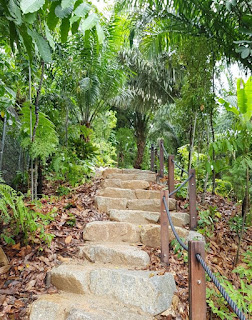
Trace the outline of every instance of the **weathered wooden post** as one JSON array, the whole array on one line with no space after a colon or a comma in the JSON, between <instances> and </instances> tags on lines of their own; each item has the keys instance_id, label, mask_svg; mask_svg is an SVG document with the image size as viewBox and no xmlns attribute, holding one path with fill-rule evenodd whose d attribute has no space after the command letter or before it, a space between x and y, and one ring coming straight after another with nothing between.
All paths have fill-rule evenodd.
<instances>
[{"instance_id":1,"label":"weathered wooden post","mask_svg":"<svg viewBox=\"0 0 252 320\"><path fill-rule=\"evenodd\" d=\"M205 272L203 268L196 258L196 253L200 254L203 259L205 259L205 255L204 242L198 241L189 241L188 245L189 245L188 259L189 263L189 320L206 320L206 285Z\"/></svg>"},{"instance_id":2,"label":"weathered wooden post","mask_svg":"<svg viewBox=\"0 0 252 320\"><path fill-rule=\"evenodd\" d=\"M163 200L163 198L164 196L166 200L168 205L169 205L169 194L168 190L161 190L160 195L161 204L160 209L160 215L161 235L161 262L166 265L169 265L169 232L168 228L169 224L167 214L165 208L165 206Z\"/></svg>"},{"instance_id":3,"label":"weathered wooden post","mask_svg":"<svg viewBox=\"0 0 252 320\"><path fill-rule=\"evenodd\" d=\"M160 139L159 144L159 153L160 169L160 173L159 171L160 178L163 178L164 176L164 154L163 143L163 139Z\"/></svg>"},{"instance_id":4,"label":"weathered wooden post","mask_svg":"<svg viewBox=\"0 0 252 320\"><path fill-rule=\"evenodd\" d=\"M154 148L154 144L151 144L151 171L154 171L154 167L155 157Z\"/></svg>"},{"instance_id":5,"label":"weathered wooden post","mask_svg":"<svg viewBox=\"0 0 252 320\"><path fill-rule=\"evenodd\" d=\"M190 230L195 230L197 226L197 218L196 199L196 178L195 169L190 169L189 172L189 176L192 175L193 175L191 179L189 181L189 200L190 218Z\"/></svg>"},{"instance_id":6,"label":"weathered wooden post","mask_svg":"<svg viewBox=\"0 0 252 320\"><path fill-rule=\"evenodd\" d=\"M155 156L154 154L155 159L154 161L155 165L154 163L155 172L157 173L157 165L158 153L157 146L154 151L155 151Z\"/></svg>"},{"instance_id":7,"label":"weathered wooden post","mask_svg":"<svg viewBox=\"0 0 252 320\"><path fill-rule=\"evenodd\" d=\"M168 189L170 194L173 190L174 192L174 161L173 163L174 159L174 155L169 155L168 158ZM170 197L174 198L175 196L175 194L171 196Z\"/></svg>"}]
</instances>

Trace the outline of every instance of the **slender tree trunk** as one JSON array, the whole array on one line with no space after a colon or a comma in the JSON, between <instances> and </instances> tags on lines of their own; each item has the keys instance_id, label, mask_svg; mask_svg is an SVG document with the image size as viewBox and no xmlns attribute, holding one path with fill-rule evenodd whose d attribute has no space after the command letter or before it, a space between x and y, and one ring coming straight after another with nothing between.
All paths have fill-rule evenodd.
<instances>
[{"instance_id":1,"label":"slender tree trunk","mask_svg":"<svg viewBox=\"0 0 252 320\"><path fill-rule=\"evenodd\" d=\"M243 210L242 211L242 226L241 231L239 235L239 241L238 243L236 256L234 264L236 266L239 260L240 250L242 239L243 238L246 221L246 216L248 211L249 205L249 169L247 166L246 173L246 188L244 201L245 201Z\"/></svg>"},{"instance_id":2,"label":"slender tree trunk","mask_svg":"<svg viewBox=\"0 0 252 320\"><path fill-rule=\"evenodd\" d=\"M207 187L207 185L209 177L209 173L207 171L204 183L204 187L203 192L201 198L201 202L203 203L205 202L205 198ZM207 136L207 153L208 155L209 153L209 128L207 124L206 128ZM209 154L208 157L209 163L210 161L210 159Z\"/></svg>"},{"instance_id":3,"label":"slender tree trunk","mask_svg":"<svg viewBox=\"0 0 252 320\"><path fill-rule=\"evenodd\" d=\"M193 125L192 136L190 148L190 153L189 164L188 168L189 170L191 169L193 154L194 146L195 134L196 130L197 116L197 111L195 114L194 124Z\"/></svg>"},{"instance_id":4,"label":"slender tree trunk","mask_svg":"<svg viewBox=\"0 0 252 320\"><path fill-rule=\"evenodd\" d=\"M29 61L29 92L30 110L30 135L31 143L32 143L33 132L32 125L33 127L32 114L32 105L31 88L31 66ZM34 181L33 172L33 161L31 157L31 177L30 175L31 183L31 199L34 200ZM29 164L29 161L28 162Z\"/></svg>"},{"instance_id":5,"label":"slender tree trunk","mask_svg":"<svg viewBox=\"0 0 252 320\"><path fill-rule=\"evenodd\" d=\"M139 169L141 169L146 143L148 127L149 120L149 116L143 114L139 112L136 112L134 118L134 122L135 134L137 142L137 154L134 165L134 168Z\"/></svg>"},{"instance_id":6,"label":"slender tree trunk","mask_svg":"<svg viewBox=\"0 0 252 320\"><path fill-rule=\"evenodd\" d=\"M68 106L66 106L66 115L65 126L66 128L65 133L65 137L66 141L65 144L67 148L68 144L68 129L69 115Z\"/></svg>"},{"instance_id":7,"label":"slender tree trunk","mask_svg":"<svg viewBox=\"0 0 252 320\"><path fill-rule=\"evenodd\" d=\"M7 122L7 118L5 114L4 119L3 130L2 139L2 143L0 157L0 171L2 171L3 157L4 152L5 140L6 134Z\"/></svg>"},{"instance_id":8,"label":"slender tree trunk","mask_svg":"<svg viewBox=\"0 0 252 320\"><path fill-rule=\"evenodd\" d=\"M212 136L212 141L214 144L215 140L215 135L213 123L213 109L211 109L210 116L210 121ZM212 194L215 194L215 186L216 188L215 180L216 178L215 171L213 168L212 173ZM213 163L215 160L215 152L213 148L213 152L212 157Z\"/></svg>"},{"instance_id":9,"label":"slender tree trunk","mask_svg":"<svg viewBox=\"0 0 252 320\"><path fill-rule=\"evenodd\" d=\"M43 190L43 175L42 166L41 159L39 159L38 164L38 185L37 190L38 188L38 198L40 198L42 194Z\"/></svg>"},{"instance_id":10,"label":"slender tree trunk","mask_svg":"<svg viewBox=\"0 0 252 320\"><path fill-rule=\"evenodd\" d=\"M35 178L34 185L35 189L34 190L34 195L36 201L38 197L37 198L37 194L38 178L38 159L36 159L35 162Z\"/></svg>"}]
</instances>

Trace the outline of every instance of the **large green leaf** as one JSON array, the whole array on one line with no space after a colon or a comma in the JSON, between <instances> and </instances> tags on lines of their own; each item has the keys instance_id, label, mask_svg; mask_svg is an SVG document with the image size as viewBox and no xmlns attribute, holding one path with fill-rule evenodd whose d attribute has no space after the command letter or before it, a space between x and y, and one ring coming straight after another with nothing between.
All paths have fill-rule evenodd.
<instances>
[{"instance_id":1,"label":"large green leaf","mask_svg":"<svg viewBox=\"0 0 252 320\"><path fill-rule=\"evenodd\" d=\"M55 9L55 12L56 16L62 19L65 18L70 15L73 10L73 6L71 7L69 7L64 9L60 6L62 5L58 5Z\"/></svg>"},{"instance_id":2,"label":"large green leaf","mask_svg":"<svg viewBox=\"0 0 252 320\"><path fill-rule=\"evenodd\" d=\"M70 23L69 19L66 18L62 20L61 27L61 42L64 43L67 41L69 29L70 29Z\"/></svg>"},{"instance_id":3,"label":"large green leaf","mask_svg":"<svg viewBox=\"0 0 252 320\"><path fill-rule=\"evenodd\" d=\"M81 24L81 28L84 33L86 30L90 30L91 29L98 23L99 19L100 18L96 15L98 14L93 13L89 15Z\"/></svg>"},{"instance_id":4,"label":"large green leaf","mask_svg":"<svg viewBox=\"0 0 252 320\"><path fill-rule=\"evenodd\" d=\"M27 29L24 24L23 24L21 28L19 30L20 33L25 47L26 49L30 60L32 60L33 56L32 54L33 50L33 45L32 38L30 34L28 34Z\"/></svg>"},{"instance_id":5,"label":"large green leaf","mask_svg":"<svg viewBox=\"0 0 252 320\"><path fill-rule=\"evenodd\" d=\"M77 0L62 0L61 5L62 9L68 8L69 7L74 6L74 5L76 1Z\"/></svg>"},{"instance_id":6,"label":"large green leaf","mask_svg":"<svg viewBox=\"0 0 252 320\"><path fill-rule=\"evenodd\" d=\"M18 5L17 4L16 0L10 0L8 5L10 13L14 19L16 24L19 25L23 24L22 23L22 20L21 11Z\"/></svg>"},{"instance_id":7,"label":"large green leaf","mask_svg":"<svg viewBox=\"0 0 252 320\"><path fill-rule=\"evenodd\" d=\"M45 29L46 37L52 49L55 50L55 44L52 34L51 34L49 29L46 23L45 24Z\"/></svg>"},{"instance_id":8,"label":"large green leaf","mask_svg":"<svg viewBox=\"0 0 252 320\"><path fill-rule=\"evenodd\" d=\"M247 98L245 92L245 88L244 90L245 84L244 82L240 77L237 81L237 94L238 106L241 113L244 114L247 112Z\"/></svg>"},{"instance_id":9,"label":"large green leaf","mask_svg":"<svg viewBox=\"0 0 252 320\"><path fill-rule=\"evenodd\" d=\"M32 37L37 46L39 53L43 60L47 63L51 62L52 60L51 52L49 44L47 40L46 40L40 35L35 31L33 30L34 31L29 30L29 33Z\"/></svg>"},{"instance_id":10,"label":"large green leaf","mask_svg":"<svg viewBox=\"0 0 252 320\"><path fill-rule=\"evenodd\" d=\"M22 11L24 14L28 13L32 13L38 11L44 5L45 1L46 0L21 0L20 2L20 6Z\"/></svg>"},{"instance_id":11,"label":"large green leaf","mask_svg":"<svg viewBox=\"0 0 252 320\"><path fill-rule=\"evenodd\" d=\"M98 39L99 43L103 43L104 39L105 39L105 35L103 29L100 24L101 23L97 23L96 28Z\"/></svg>"},{"instance_id":12,"label":"large green leaf","mask_svg":"<svg viewBox=\"0 0 252 320\"><path fill-rule=\"evenodd\" d=\"M59 1L55 2L54 1L51 5L49 13L47 19L47 24L50 30L54 30L59 20L59 19L55 14L55 10L58 5L59 5Z\"/></svg>"},{"instance_id":13,"label":"large green leaf","mask_svg":"<svg viewBox=\"0 0 252 320\"><path fill-rule=\"evenodd\" d=\"M80 17L85 18L87 13L90 11L91 7L88 3L83 3L79 5L74 11L74 15L77 15L75 16Z\"/></svg>"}]
</instances>

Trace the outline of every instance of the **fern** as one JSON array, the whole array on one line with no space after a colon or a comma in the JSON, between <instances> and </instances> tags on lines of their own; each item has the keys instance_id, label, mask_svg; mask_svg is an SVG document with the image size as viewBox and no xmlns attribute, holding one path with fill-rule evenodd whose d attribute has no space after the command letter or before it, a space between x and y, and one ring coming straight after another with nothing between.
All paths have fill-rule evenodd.
<instances>
[{"instance_id":1,"label":"fern","mask_svg":"<svg viewBox=\"0 0 252 320\"><path fill-rule=\"evenodd\" d=\"M1 235L7 243L15 243L13 238L19 234L23 232L25 243L29 239L33 239L37 232L41 233L40 234L40 238L44 241L50 244L53 236L44 232L44 226L52 217L42 215L37 212L28 209L25 205L22 194L18 194L15 190L3 182L0 177L0 221L4 227L5 226L8 225L8 229L10 228L12 232L7 232L7 227Z\"/></svg>"}]
</instances>

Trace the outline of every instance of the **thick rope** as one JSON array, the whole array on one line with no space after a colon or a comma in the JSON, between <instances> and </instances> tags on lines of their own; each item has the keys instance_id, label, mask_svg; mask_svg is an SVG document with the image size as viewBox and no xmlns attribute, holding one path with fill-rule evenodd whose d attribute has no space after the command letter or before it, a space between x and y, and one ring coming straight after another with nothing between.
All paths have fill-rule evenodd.
<instances>
[{"instance_id":1,"label":"thick rope","mask_svg":"<svg viewBox=\"0 0 252 320\"><path fill-rule=\"evenodd\" d=\"M201 255L197 253L196 256L197 259L205 271L209 276L221 294L233 310L238 317L238 318L242 320L246 320L245 316L244 315L240 309L237 306L234 301L230 298L228 294L225 290L221 285L214 274L212 272L206 264Z\"/></svg>"},{"instance_id":2,"label":"thick rope","mask_svg":"<svg viewBox=\"0 0 252 320\"><path fill-rule=\"evenodd\" d=\"M171 196L180 190L193 176L193 174L191 174L179 187L170 193L169 194L169 198Z\"/></svg>"},{"instance_id":3,"label":"thick rope","mask_svg":"<svg viewBox=\"0 0 252 320\"><path fill-rule=\"evenodd\" d=\"M189 174L189 172L182 168L177 162L172 159L172 161L177 168L179 168L179 169L187 174Z\"/></svg>"}]
</instances>

